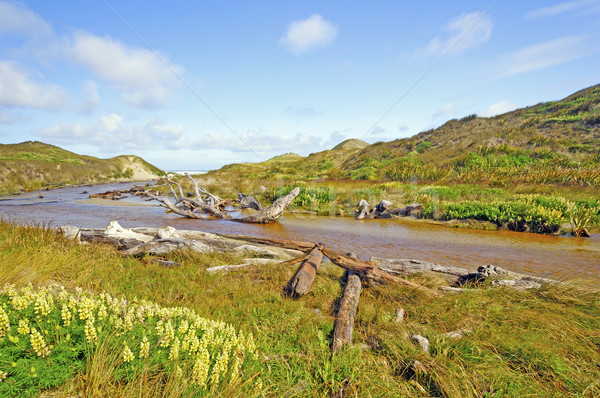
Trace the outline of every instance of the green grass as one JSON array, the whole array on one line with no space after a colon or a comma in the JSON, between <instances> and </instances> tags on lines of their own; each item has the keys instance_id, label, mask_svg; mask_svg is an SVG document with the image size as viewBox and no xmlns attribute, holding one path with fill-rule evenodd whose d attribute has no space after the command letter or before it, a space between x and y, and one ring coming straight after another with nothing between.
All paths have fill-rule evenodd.
<instances>
[{"instance_id":1,"label":"green grass","mask_svg":"<svg viewBox=\"0 0 600 398\"><path fill-rule=\"evenodd\" d=\"M322 267L309 294L297 300L284 297L281 290L294 272L294 267L275 265L257 266L231 273L213 275L204 271L207 266L238 263L241 259L234 256L212 254L174 253L170 258L181 263L181 267L165 268L144 259L120 257L112 248L94 245L82 246L66 240L51 230L1 223L0 231L0 286L10 283L21 289L31 282L35 288L59 283L72 295L80 288L95 298L103 292L134 305L146 300L162 307L188 308L202 317L230 324L245 335L254 334L258 356L245 362L237 383L222 383L216 390L201 393L218 396L341 396L373 396L428 397L597 396L600 392L598 364L600 360L600 302L597 289L579 282L527 292L499 289L470 289L460 294L430 299L404 287L383 286L363 289L356 320L353 347L332 358L327 341L332 335L335 307L342 292L338 280L343 271L328 263ZM56 374L54 391L65 394L79 391L86 396L188 396L194 392L182 387L168 367L153 366L154 373L121 373L123 345L116 340L90 352L71 342L78 352L68 371L58 371L71 353L60 354L64 361L52 361L53 355L41 359L31 352L18 355L38 362L33 366L39 379L44 374ZM7 376L2 383L10 383L33 384L30 367L18 365L20 372L0 368ZM408 337L416 332L431 340L431 354L423 353ZM443 282L432 277L418 276L412 279L434 289ZM444 337L444 333L461 329L471 329L461 340ZM408 313L403 323L394 323L395 311L400 306ZM414 374L411 365L416 359L424 365L426 372ZM0 345L0 367L5 348L14 344L5 338ZM133 340L153 328L133 333ZM36 315L29 314L30 325Z\"/></svg>"}]
</instances>

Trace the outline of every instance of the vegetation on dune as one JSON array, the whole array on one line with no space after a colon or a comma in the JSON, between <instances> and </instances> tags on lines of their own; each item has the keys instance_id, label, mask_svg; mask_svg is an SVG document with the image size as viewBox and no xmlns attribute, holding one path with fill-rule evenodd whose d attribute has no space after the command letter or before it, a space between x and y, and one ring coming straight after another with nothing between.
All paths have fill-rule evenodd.
<instances>
[{"instance_id":1,"label":"vegetation on dune","mask_svg":"<svg viewBox=\"0 0 600 398\"><path fill-rule=\"evenodd\" d=\"M341 291L339 280L343 270L324 263L310 293L296 301L282 296L282 288L294 272L294 267L274 264L250 267L233 273L213 275L204 271L208 266L236 263L242 259L221 254L172 253L170 259L182 263L178 268L164 268L146 259L119 257L112 248L94 245L80 246L47 229L1 223L0 228L0 286L10 283L0 298L10 326L0 344L0 370L4 376L0 388L20 388L19 396L50 388L58 393L115 396L407 396L415 397L550 396L595 396L600 394L597 365L600 361L600 305L597 289L580 283L568 283L525 292L505 289L473 288L459 294L430 298L409 288L386 286L368 288L362 291L354 334L355 345L332 357L328 341L333 329L333 316ZM192 385L179 382L178 376L190 377L182 337L179 348L180 373L169 356L175 343L163 348L156 330L163 311L173 311L172 325L176 338L186 314L232 324L236 337L254 335L258 356L247 354L236 380L223 379L214 390L192 389ZM84 326L90 321L85 309L92 303L97 342L88 347ZM431 343L429 354L409 340L412 334L424 335ZM212 369L227 342L226 338L209 349ZM411 279L432 288L443 283L434 277L419 275ZM148 359L139 359L145 332L150 348ZM144 309L144 324L139 324L138 308L155 308L155 315ZM65 306L71 314L71 324L66 327L61 311ZM468 329L460 339L445 336L447 332ZM395 321L397 307L407 310L403 322ZM15 310L22 302L14 297L26 297L27 308ZM103 304L108 314L103 324L100 320ZM411 365L416 360L422 363L421 371ZM128 330L127 316L132 316L133 326ZM112 312L111 306L119 304L119 312ZM205 336L197 329L200 341ZM66 288L53 288L58 283ZM27 326L18 322L27 319Z\"/></svg>"},{"instance_id":2,"label":"vegetation on dune","mask_svg":"<svg viewBox=\"0 0 600 398\"><path fill-rule=\"evenodd\" d=\"M54 146L38 142L25 142L20 144L0 145L0 194L15 193L40 189L68 184L96 183L130 179L134 177L137 169L146 171L150 175L158 176L165 175L162 171L137 156L119 156L109 159L100 159L89 156L79 155Z\"/></svg>"},{"instance_id":3,"label":"vegetation on dune","mask_svg":"<svg viewBox=\"0 0 600 398\"><path fill-rule=\"evenodd\" d=\"M547 233L556 233L563 224L600 226L598 197L600 192L600 86L594 86L574 94L564 100L539 104L490 118L483 118L472 115L448 122L436 129L420 133L414 137L369 145L354 145L361 140L348 140L330 150L314 153L306 157L273 158L267 162L229 165L200 177L210 185L213 180L215 192L225 193L236 185L251 193L268 199L294 185L304 186L295 204L300 209L323 214L351 214L361 195L372 204L382 199L390 200L398 206L418 201L426 205L421 217L439 219L475 219L513 230ZM471 195L469 191L487 192L483 197ZM360 189L373 189L373 195ZM452 192L452 196L444 196L443 192Z\"/></svg>"}]
</instances>

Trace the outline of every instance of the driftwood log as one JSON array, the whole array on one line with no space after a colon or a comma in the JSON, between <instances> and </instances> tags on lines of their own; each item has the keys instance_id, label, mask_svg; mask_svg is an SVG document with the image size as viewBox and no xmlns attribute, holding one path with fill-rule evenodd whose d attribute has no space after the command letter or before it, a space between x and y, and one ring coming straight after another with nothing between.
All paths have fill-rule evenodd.
<instances>
[{"instance_id":1,"label":"driftwood log","mask_svg":"<svg viewBox=\"0 0 600 398\"><path fill-rule=\"evenodd\" d=\"M439 296L439 293L418 284L390 274L377 267L376 262L362 260L346 256L326 248L322 248L323 254L334 264L358 275L363 283L368 284L391 284L408 286L417 290L431 297Z\"/></svg>"},{"instance_id":2,"label":"driftwood log","mask_svg":"<svg viewBox=\"0 0 600 398\"><path fill-rule=\"evenodd\" d=\"M286 294L292 297L299 297L305 295L309 290L314 280L319 267L323 259L322 246L316 245L309 253L306 259L302 263L294 275L287 284L285 290Z\"/></svg>"},{"instance_id":3,"label":"driftwood log","mask_svg":"<svg viewBox=\"0 0 600 398\"><path fill-rule=\"evenodd\" d=\"M353 335L353 329L359 301L362 285L361 281L359 276L352 272L346 272L346 281L343 294L339 306L334 326L334 330L331 342L331 347L333 354L337 353L342 346L351 343ZM356 258L356 256L349 256L352 258Z\"/></svg>"},{"instance_id":4,"label":"driftwood log","mask_svg":"<svg viewBox=\"0 0 600 398\"><path fill-rule=\"evenodd\" d=\"M415 211L423 209L421 204L412 204L402 208L390 208L392 202L385 200L381 200L376 206L369 210L370 205L365 199L361 199L358 204L355 210L355 218L359 220L362 219L389 218L396 216L406 216L410 215Z\"/></svg>"}]
</instances>

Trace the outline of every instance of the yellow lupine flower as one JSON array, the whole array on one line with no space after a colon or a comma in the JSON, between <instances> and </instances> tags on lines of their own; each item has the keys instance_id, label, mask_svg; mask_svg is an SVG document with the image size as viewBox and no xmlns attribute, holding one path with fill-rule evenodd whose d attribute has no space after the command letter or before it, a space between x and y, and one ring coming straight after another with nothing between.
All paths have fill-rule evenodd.
<instances>
[{"instance_id":1,"label":"yellow lupine flower","mask_svg":"<svg viewBox=\"0 0 600 398\"><path fill-rule=\"evenodd\" d=\"M51 353L45 342L41 334L36 329L32 327L30 335L30 341L34 350L39 357L45 357Z\"/></svg>"},{"instance_id":2,"label":"yellow lupine flower","mask_svg":"<svg viewBox=\"0 0 600 398\"><path fill-rule=\"evenodd\" d=\"M125 342L124 348L122 353L122 357L123 361L127 363L133 360L134 358L133 352L130 349L126 343Z\"/></svg>"},{"instance_id":3,"label":"yellow lupine flower","mask_svg":"<svg viewBox=\"0 0 600 398\"><path fill-rule=\"evenodd\" d=\"M0 307L0 337L4 337L7 333L9 333L11 328L10 326L10 322L8 316L4 310L4 308Z\"/></svg>"},{"instance_id":4,"label":"yellow lupine flower","mask_svg":"<svg viewBox=\"0 0 600 398\"><path fill-rule=\"evenodd\" d=\"M140 348L139 355L140 358L147 358L149 355L149 342L146 336L147 335L144 335L140 344Z\"/></svg>"},{"instance_id":5,"label":"yellow lupine flower","mask_svg":"<svg viewBox=\"0 0 600 398\"><path fill-rule=\"evenodd\" d=\"M19 335L26 335L30 333L30 329L27 318L19 320L19 325L17 330Z\"/></svg>"}]
</instances>

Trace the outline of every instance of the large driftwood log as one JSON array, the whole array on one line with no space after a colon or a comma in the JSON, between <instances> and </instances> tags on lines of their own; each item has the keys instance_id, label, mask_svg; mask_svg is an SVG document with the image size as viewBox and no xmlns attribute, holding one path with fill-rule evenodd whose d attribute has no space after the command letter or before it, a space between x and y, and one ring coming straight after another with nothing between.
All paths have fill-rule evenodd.
<instances>
[{"instance_id":1,"label":"large driftwood log","mask_svg":"<svg viewBox=\"0 0 600 398\"><path fill-rule=\"evenodd\" d=\"M258 237L247 236L241 235L223 234L222 236L227 237L232 239L241 240L254 243L261 244L289 249L296 250L303 252L309 252L315 245L315 243L283 239L274 239Z\"/></svg>"},{"instance_id":2,"label":"large driftwood log","mask_svg":"<svg viewBox=\"0 0 600 398\"><path fill-rule=\"evenodd\" d=\"M242 193L238 193L238 200L242 209L250 208L258 211L262 211L264 208L262 204L253 196L246 195Z\"/></svg>"},{"instance_id":3,"label":"large driftwood log","mask_svg":"<svg viewBox=\"0 0 600 398\"><path fill-rule=\"evenodd\" d=\"M358 306L362 286L361 281L359 276L351 272L346 271L346 281L343 294L339 305L334 326L334 331L331 342L331 349L334 354L345 344L350 344L352 340L354 323ZM357 259L357 256L351 253L347 253L349 257Z\"/></svg>"},{"instance_id":4,"label":"large driftwood log","mask_svg":"<svg viewBox=\"0 0 600 398\"><path fill-rule=\"evenodd\" d=\"M268 207L252 215L241 218L231 219L234 221L249 223L269 223L277 221L282 216L285 209L296 197L300 193L300 188L296 187L288 194L277 199Z\"/></svg>"},{"instance_id":5,"label":"large driftwood log","mask_svg":"<svg viewBox=\"0 0 600 398\"><path fill-rule=\"evenodd\" d=\"M355 211L355 218L359 220L367 218L369 214L369 204L365 199L361 199L359 202Z\"/></svg>"},{"instance_id":6,"label":"large driftwood log","mask_svg":"<svg viewBox=\"0 0 600 398\"><path fill-rule=\"evenodd\" d=\"M346 256L329 249L323 248L323 253L332 263L358 275L363 282L369 284L392 284L408 286L424 293L429 296L439 296L439 293L418 284L398 277L390 274L378 268L375 262L362 260Z\"/></svg>"},{"instance_id":7,"label":"large driftwood log","mask_svg":"<svg viewBox=\"0 0 600 398\"><path fill-rule=\"evenodd\" d=\"M335 323L333 336L332 339L332 350L334 354L340 349L342 345L351 343L353 334L353 328L361 291L361 281L359 276L351 272L348 272L348 277L338 311Z\"/></svg>"},{"instance_id":8,"label":"large driftwood log","mask_svg":"<svg viewBox=\"0 0 600 398\"><path fill-rule=\"evenodd\" d=\"M316 245L310 252L307 259L301 264L297 271L287 284L285 290L287 295L294 297L299 297L305 295L309 290L314 280L319 267L323 259L323 254L320 245Z\"/></svg>"},{"instance_id":9,"label":"large driftwood log","mask_svg":"<svg viewBox=\"0 0 600 398\"><path fill-rule=\"evenodd\" d=\"M391 218L395 216L405 216L410 215L413 211L422 209L422 204L412 204L402 208L390 208L392 202L385 200L381 200L376 206L369 210L369 204L365 199L361 199L359 202L355 211L355 219L363 219L386 218Z\"/></svg>"},{"instance_id":10,"label":"large driftwood log","mask_svg":"<svg viewBox=\"0 0 600 398\"><path fill-rule=\"evenodd\" d=\"M149 237L143 234L137 233L125 228L121 227L118 222L113 220L109 224L105 229L79 229L78 234L81 242L94 242L107 244L115 247L119 250L126 250L144 243L151 241L153 237Z\"/></svg>"}]
</instances>

